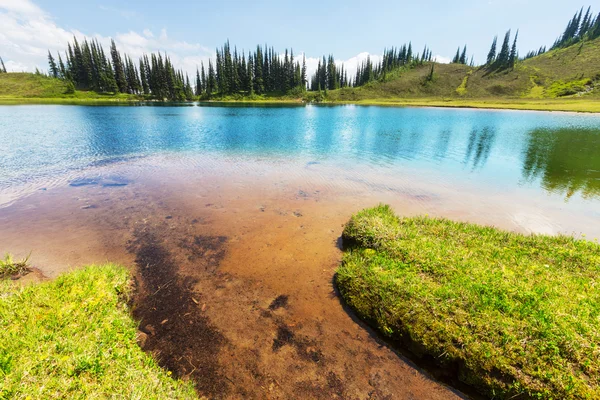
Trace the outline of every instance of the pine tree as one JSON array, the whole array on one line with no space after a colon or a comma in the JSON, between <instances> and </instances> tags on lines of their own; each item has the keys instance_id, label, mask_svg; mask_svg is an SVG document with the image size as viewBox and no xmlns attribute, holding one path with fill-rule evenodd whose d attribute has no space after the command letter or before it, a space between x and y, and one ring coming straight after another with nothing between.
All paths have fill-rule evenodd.
<instances>
[{"instance_id":1,"label":"pine tree","mask_svg":"<svg viewBox=\"0 0 600 400\"><path fill-rule=\"evenodd\" d=\"M465 45L461 54L459 62L462 64L466 64L467 62L467 49L466 45Z\"/></svg>"},{"instance_id":2,"label":"pine tree","mask_svg":"<svg viewBox=\"0 0 600 400\"><path fill-rule=\"evenodd\" d=\"M247 67L247 89L250 96L254 95L254 59L251 53L249 53Z\"/></svg>"},{"instance_id":3,"label":"pine tree","mask_svg":"<svg viewBox=\"0 0 600 400\"><path fill-rule=\"evenodd\" d=\"M49 71L51 76L55 78L58 78L59 74L59 72L55 61L50 51L48 51Z\"/></svg>"},{"instance_id":4,"label":"pine tree","mask_svg":"<svg viewBox=\"0 0 600 400\"><path fill-rule=\"evenodd\" d=\"M202 83L199 70L197 66L196 72L196 76L195 93L196 96L201 96L202 92Z\"/></svg>"},{"instance_id":5,"label":"pine tree","mask_svg":"<svg viewBox=\"0 0 600 400\"><path fill-rule=\"evenodd\" d=\"M264 57L260 46L257 46L254 59L254 92L257 94L263 94L264 92L263 67L263 61Z\"/></svg>"},{"instance_id":6,"label":"pine tree","mask_svg":"<svg viewBox=\"0 0 600 400\"><path fill-rule=\"evenodd\" d=\"M508 30L505 35L501 49L498 55L494 66L498 69L504 69L508 67L510 55L510 30Z\"/></svg>"},{"instance_id":7,"label":"pine tree","mask_svg":"<svg viewBox=\"0 0 600 400\"><path fill-rule=\"evenodd\" d=\"M201 80L202 84L201 91L202 94L207 92L207 78L204 65L202 61L201 64Z\"/></svg>"},{"instance_id":8,"label":"pine tree","mask_svg":"<svg viewBox=\"0 0 600 400\"><path fill-rule=\"evenodd\" d=\"M583 19L578 33L579 38L583 38L588 31L591 25L591 18L593 17L591 13L591 6L589 6Z\"/></svg>"},{"instance_id":9,"label":"pine tree","mask_svg":"<svg viewBox=\"0 0 600 400\"><path fill-rule=\"evenodd\" d=\"M209 96L213 94L215 91L217 86L216 81L215 70L212 64L212 60L209 60L208 75L208 77L207 92Z\"/></svg>"},{"instance_id":10,"label":"pine tree","mask_svg":"<svg viewBox=\"0 0 600 400\"><path fill-rule=\"evenodd\" d=\"M150 94L149 79L148 74L147 76L147 71L144 60L144 55L139 61L139 70L142 87L143 93L146 95Z\"/></svg>"},{"instance_id":11,"label":"pine tree","mask_svg":"<svg viewBox=\"0 0 600 400\"><path fill-rule=\"evenodd\" d=\"M65 79L66 77L66 69L62 59L60 53L58 53L59 67L60 78Z\"/></svg>"},{"instance_id":12,"label":"pine tree","mask_svg":"<svg viewBox=\"0 0 600 400\"><path fill-rule=\"evenodd\" d=\"M116 47L115 41L111 39L111 55L114 72L115 77L118 89L122 93L127 93L127 82L123 64L121 57Z\"/></svg>"},{"instance_id":13,"label":"pine tree","mask_svg":"<svg viewBox=\"0 0 600 400\"><path fill-rule=\"evenodd\" d=\"M435 63L432 63L431 66L431 68L427 78L428 83L429 82L433 81L434 77L434 69Z\"/></svg>"},{"instance_id":14,"label":"pine tree","mask_svg":"<svg viewBox=\"0 0 600 400\"><path fill-rule=\"evenodd\" d=\"M459 63L460 61L460 46L457 50L456 54L453 59L452 62L453 63Z\"/></svg>"},{"instance_id":15,"label":"pine tree","mask_svg":"<svg viewBox=\"0 0 600 400\"><path fill-rule=\"evenodd\" d=\"M488 53L486 65L491 66L495 61L496 60L497 36L495 36L492 43L489 53Z\"/></svg>"},{"instance_id":16,"label":"pine tree","mask_svg":"<svg viewBox=\"0 0 600 400\"><path fill-rule=\"evenodd\" d=\"M519 31L517 29L509 57L508 62L507 68L513 68L518 57L517 52L517 43L518 35Z\"/></svg>"},{"instance_id":17,"label":"pine tree","mask_svg":"<svg viewBox=\"0 0 600 400\"><path fill-rule=\"evenodd\" d=\"M306 89L307 79L307 71L305 54L303 54L302 68L301 73L301 84L304 89Z\"/></svg>"}]
</instances>

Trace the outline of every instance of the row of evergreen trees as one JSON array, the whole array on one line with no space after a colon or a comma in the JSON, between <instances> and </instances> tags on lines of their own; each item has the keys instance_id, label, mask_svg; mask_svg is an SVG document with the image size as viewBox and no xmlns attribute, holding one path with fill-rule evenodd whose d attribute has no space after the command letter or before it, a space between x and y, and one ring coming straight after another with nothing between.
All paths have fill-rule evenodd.
<instances>
[{"instance_id":1,"label":"row of evergreen trees","mask_svg":"<svg viewBox=\"0 0 600 400\"><path fill-rule=\"evenodd\" d=\"M518 58L517 46L518 34L518 30L515 36L511 48L510 44L511 40L511 30L508 30L505 34L501 49L497 53L497 35L493 41L490 50L487 56L486 67L490 70L500 71L513 68Z\"/></svg>"},{"instance_id":2,"label":"row of evergreen trees","mask_svg":"<svg viewBox=\"0 0 600 400\"><path fill-rule=\"evenodd\" d=\"M398 69L407 67L410 68L433 60L433 53L426 45L421 53L413 54L412 44L408 43L398 48L393 47L389 49L384 49L382 60L380 64L374 64L369 57L357 68L356 76L354 80L354 86L362 86L374 80L384 80L388 74Z\"/></svg>"},{"instance_id":3,"label":"row of evergreen trees","mask_svg":"<svg viewBox=\"0 0 600 400\"><path fill-rule=\"evenodd\" d=\"M94 39L90 42L86 39L80 44L75 37L72 43L68 43L64 62L60 52L56 60L49 51L48 56L50 76L71 81L75 88L82 90L91 90L101 93L116 93L141 94L151 95L156 98L172 100L191 100L194 94L188 77L181 71L174 68L168 56L159 54L144 55L137 64L127 55L122 56L116 47L115 43L111 40L110 59L98 41Z\"/></svg>"},{"instance_id":4,"label":"row of evergreen trees","mask_svg":"<svg viewBox=\"0 0 600 400\"><path fill-rule=\"evenodd\" d=\"M2 57L0 57L0 73L7 73L7 71L4 63Z\"/></svg>"},{"instance_id":5,"label":"row of evergreen trees","mask_svg":"<svg viewBox=\"0 0 600 400\"><path fill-rule=\"evenodd\" d=\"M271 48L257 46L255 53L248 53L248 59L244 53L239 54L235 48L232 52L229 42L217 50L215 63L209 61L208 70L203 65L197 71L194 89L187 74L175 69L169 57L160 53L141 56L137 64L127 55L123 55L117 50L115 42L111 40L110 58L97 40L90 41L86 39L80 44L75 37L72 43L68 43L64 62L61 54L56 58L48 52L49 75L72 82L75 88L82 90L91 90L101 93L121 93L150 95L155 98L173 100L190 100L195 96L209 97L214 95L279 93L286 93L295 88L306 89L306 62L294 61L293 50L281 56Z\"/></svg>"},{"instance_id":6,"label":"row of evergreen trees","mask_svg":"<svg viewBox=\"0 0 600 400\"><path fill-rule=\"evenodd\" d=\"M556 40L551 49L567 47L586 39L591 40L600 37L600 12L595 18L591 10L591 5L587 10L585 14L583 14L583 8L580 9L569 22L563 34L558 38Z\"/></svg>"},{"instance_id":7,"label":"row of evergreen trees","mask_svg":"<svg viewBox=\"0 0 600 400\"><path fill-rule=\"evenodd\" d=\"M307 81L305 57L301 65L299 61L295 61L293 50L285 50L285 54L281 56L272 48L257 46L255 52L249 52L247 59L244 52L239 53L235 47L232 52L229 42L216 51L216 59L214 66L210 59L207 70L202 62L201 69L196 72L196 96L210 97L215 94L221 95L278 93L283 94L298 88L304 90Z\"/></svg>"},{"instance_id":8,"label":"row of evergreen trees","mask_svg":"<svg viewBox=\"0 0 600 400\"><path fill-rule=\"evenodd\" d=\"M322 61L319 60L316 72L312 77L310 83L310 90L314 91L327 90L331 90L351 86L352 82L348 78L347 71L345 71L343 65L338 68L335 63L333 55L329 55L327 59L324 55Z\"/></svg>"}]
</instances>

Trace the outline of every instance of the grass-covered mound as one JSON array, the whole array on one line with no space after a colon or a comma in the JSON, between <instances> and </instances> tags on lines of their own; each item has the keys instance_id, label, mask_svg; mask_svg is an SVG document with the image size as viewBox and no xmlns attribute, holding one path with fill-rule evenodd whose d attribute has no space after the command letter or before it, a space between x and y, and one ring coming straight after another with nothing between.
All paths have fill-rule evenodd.
<instances>
[{"instance_id":1,"label":"grass-covered mound","mask_svg":"<svg viewBox=\"0 0 600 400\"><path fill-rule=\"evenodd\" d=\"M10 281L0 282L0 399L41 399L64 398L98 399L103 398L146 399L155 398L196 398L192 385L171 379L136 343L136 324L129 315L126 303L129 290L129 275L125 269L111 265L99 267L94 266L62 276L51 282L22 287Z\"/></svg>"},{"instance_id":2,"label":"grass-covered mound","mask_svg":"<svg viewBox=\"0 0 600 400\"><path fill-rule=\"evenodd\" d=\"M344 300L363 318L388 337L409 345L416 355L424 355L443 366L457 370L459 378L488 396L496 398L600 399L600 246L596 243L560 236L528 236L470 224L426 217L398 218L387 205L358 212L346 225L343 236L348 247L337 275L337 283Z\"/></svg>"}]
</instances>

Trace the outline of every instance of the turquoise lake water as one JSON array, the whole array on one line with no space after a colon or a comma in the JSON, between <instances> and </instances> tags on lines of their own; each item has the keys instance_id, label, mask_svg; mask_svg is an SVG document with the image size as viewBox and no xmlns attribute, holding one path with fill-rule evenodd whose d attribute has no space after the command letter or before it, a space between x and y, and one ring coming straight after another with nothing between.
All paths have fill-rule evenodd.
<instances>
[{"instance_id":1,"label":"turquoise lake water","mask_svg":"<svg viewBox=\"0 0 600 400\"><path fill-rule=\"evenodd\" d=\"M342 171L369 171L379 182L404 177L413 182L425 181L458 187L466 184L479 190L481 197L503 195L508 199L533 198L547 199L586 211L590 217L597 217L600 207L600 116L587 114L426 108L408 108L348 106L295 106L291 107L155 106L106 107L98 106L43 106L0 106L0 192L11 201L25 193L75 180L95 168L149 157L166 156L177 159L184 167L187 160L204 159L244 160L247 164L273 162L286 164L334 166Z\"/></svg>"}]
</instances>

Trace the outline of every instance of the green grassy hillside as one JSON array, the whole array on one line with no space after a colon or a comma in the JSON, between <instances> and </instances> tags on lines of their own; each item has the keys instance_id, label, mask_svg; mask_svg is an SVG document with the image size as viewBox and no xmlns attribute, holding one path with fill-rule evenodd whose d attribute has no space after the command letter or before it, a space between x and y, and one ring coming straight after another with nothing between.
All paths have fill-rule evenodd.
<instances>
[{"instance_id":1,"label":"green grassy hillside","mask_svg":"<svg viewBox=\"0 0 600 400\"><path fill-rule=\"evenodd\" d=\"M218 101L281 102L345 102L363 104L379 104L421 106L469 107L600 112L600 38L563 49L554 50L533 58L518 62L514 69L503 71L490 71L484 67L471 67L459 64L435 64L433 79L429 79L431 63L411 68L405 68L390 73L381 81L375 81L361 87L283 96L218 97ZM142 96L122 94L117 95L80 91L68 95L68 85L63 81L39 75L23 73L0 74L0 103L93 103L147 100Z\"/></svg>"},{"instance_id":2,"label":"green grassy hillside","mask_svg":"<svg viewBox=\"0 0 600 400\"><path fill-rule=\"evenodd\" d=\"M50 97L61 97L67 92L67 85L64 81L40 75L28 73L7 73L5 74L0 74L0 97L41 97L45 98Z\"/></svg>"},{"instance_id":3,"label":"green grassy hillside","mask_svg":"<svg viewBox=\"0 0 600 400\"><path fill-rule=\"evenodd\" d=\"M600 39L575 45L568 48L555 50L518 63L513 70L498 72L492 72L483 67L474 68L458 64L435 64L433 79L428 80L432 64L427 64L410 69L399 70L387 76L385 80L371 83L359 88L347 88L327 92L326 99L330 101L362 101L378 99L421 99L425 98L472 99L542 99L575 97L582 97L588 100L600 99Z\"/></svg>"},{"instance_id":4,"label":"green grassy hillside","mask_svg":"<svg viewBox=\"0 0 600 400\"><path fill-rule=\"evenodd\" d=\"M78 103L99 102L106 101L110 102L117 101L133 101L140 100L140 96L124 94L99 94L92 91L81 91L77 90L73 93L69 93L68 83L62 80L38 74L28 73L2 73L0 76L0 104L23 103L67 103L71 102Z\"/></svg>"}]
</instances>

